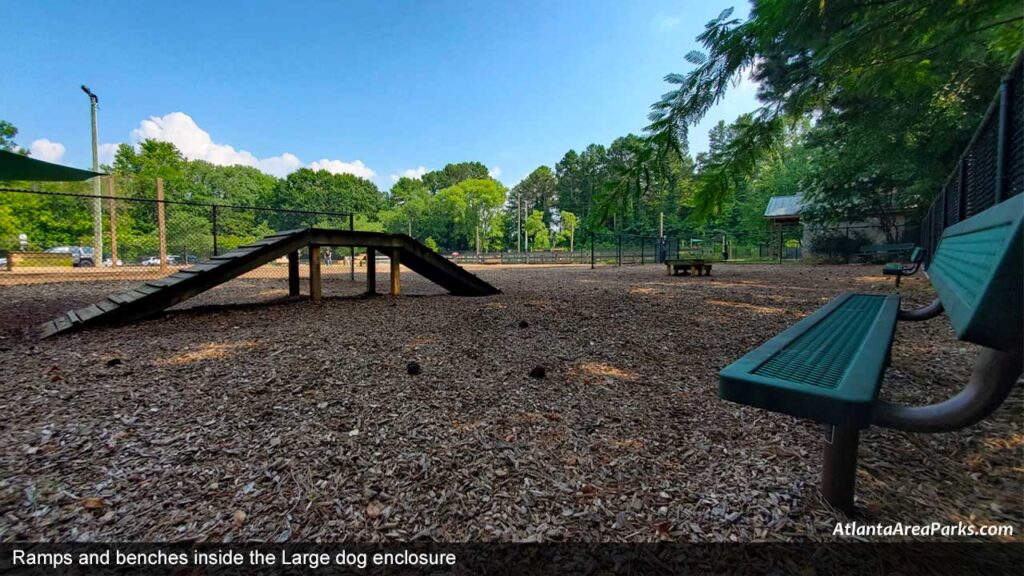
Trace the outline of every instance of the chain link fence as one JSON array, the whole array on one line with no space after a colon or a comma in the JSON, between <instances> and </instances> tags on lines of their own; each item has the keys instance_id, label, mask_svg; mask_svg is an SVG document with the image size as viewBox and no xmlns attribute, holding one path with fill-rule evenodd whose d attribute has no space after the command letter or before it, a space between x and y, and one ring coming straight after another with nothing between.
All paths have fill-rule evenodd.
<instances>
[{"instance_id":1,"label":"chain link fence","mask_svg":"<svg viewBox=\"0 0 1024 576\"><path fill-rule=\"evenodd\" d=\"M99 196L69 192L0 188L0 283L9 284L66 281L103 280L146 280L158 278L281 231L312 226L343 229L354 229L354 216L349 213L295 210L175 200L164 200L107 195ZM347 248L324 248L321 255L322 275L354 275L361 251ZM245 274L250 278L287 278L287 261L282 259ZM97 200L102 224L101 242L95 242L94 222ZM304 249L299 255L304 264L308 261L308 253ZM95 251L98 243L102 253Z\"/></svg>"},{"instance_id":2,"label":"chain link fence","mask_svg":"<svg viewBox=\"0 0 1024 576\"><path fill-rule=\"evenodd\" d=\"M1024 58L1019 54L1008 75L1002 82L980 125L941 191L930 206L921 224L920 243L925 251L925 262L928 263L945 229L1024 191Z\"/></svg>"}]
</instances>

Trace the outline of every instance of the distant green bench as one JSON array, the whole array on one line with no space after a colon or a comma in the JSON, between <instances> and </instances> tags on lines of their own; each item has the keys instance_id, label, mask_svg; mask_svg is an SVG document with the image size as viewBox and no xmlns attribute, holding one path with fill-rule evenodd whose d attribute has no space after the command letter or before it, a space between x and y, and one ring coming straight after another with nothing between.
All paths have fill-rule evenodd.
<instances>
[{"instance_id":1,"label":"distant green bench","mask_svg":"<svg viewBox=\"0 0 1024 576\"><path fill-rule=\"evenodd\" d=\"M696 257L694 258L688 258L668 260L664 262L667 268L668 274L673 276L680 275L690 275L691 268L697 276L707 275L710 276L712 268L712 263L704 258Z\"/></svg>"},{"instance_id":2,"label":"distant green bench","mask_svg":"<svg viewBox=\"0 0 1024 576\"><path fill-rule=\"evenodd\" d=\"M903 254L910 253L915 248L915 244L911 243L890 243L886 244L878 244L863 246L859 249L859 254L863 260L870 262L879 259L886 259Z\"/></svg>"},{"instance_id":3,"label":"distant green bench","mask_svg":"<svg viewBox=\"0 0 1024 576\"><path fill-rule=\"evenodd\" d=\"M900 286L901 277L913 275L918 271L923 260L924 251L919 247L915 247L911 253L909 260L909 264L898 262L887 263L883 268L883 275L896 276L895 284L896 288Z\"/></svg>"},{"instance_id":4,"label":"distant green bench","mask_svg":"<svg viewBox=\"0 0 1024 576\"><path fill-rule=\"evenodd\" d=\"M911 431L926 432L955 430L978 422L1001 404L1021 371L1022 311L1024 307L1022 231L1023 193L944 230L927 271L939 297L931 306L915 311L900 311L898 295L846 293L720 371L720 396L724 399L829 425L821 488L828 502L848 512L853 509L858 433L872 424ZM971 382L959 395L943 403L921 407L897 406L877 399L889 357L898 320L928 320L945 310L959 339L987 347L976 364Z\"/></svg>"}]
</instances>

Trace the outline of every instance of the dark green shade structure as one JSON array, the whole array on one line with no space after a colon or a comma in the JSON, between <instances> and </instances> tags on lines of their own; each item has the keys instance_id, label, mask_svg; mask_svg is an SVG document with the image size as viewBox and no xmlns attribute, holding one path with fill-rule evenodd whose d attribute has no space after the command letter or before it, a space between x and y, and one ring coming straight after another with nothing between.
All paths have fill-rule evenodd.
<instances>
[{"instance_id":1,"label":"dark green shade structure","mask_svg":"<svg viewBox=\"0 0 1024 576\"><path fill-rule=\"evenodd\" d=\"M31 158L20 154L0 150L0 181L82 181L106 174L64 166Z\"/></svg>"}]
</instances>

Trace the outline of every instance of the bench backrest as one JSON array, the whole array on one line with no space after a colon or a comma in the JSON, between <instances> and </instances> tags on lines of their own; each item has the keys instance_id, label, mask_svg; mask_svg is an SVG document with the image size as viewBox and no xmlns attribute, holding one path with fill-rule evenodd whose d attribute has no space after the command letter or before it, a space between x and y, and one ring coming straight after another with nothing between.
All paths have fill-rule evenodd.
<instances>
[{"instance_id":1,"label":"bench backrest","mask_svg":"<svg viewBox=\"0 0 1024 576\"><path fill-rule=\"evenodd\" d=\"M1024 244L1022 240L1022 221L1024 217L1024 194L1013 197L945 229L927 270L959 339L997 349L1012 349L1021 345L1024 317Z\"/></svg>"},{"instance_id":2,"label":"bench backrest","mask_svg":"<svg viewBox=\"0 0 1024 576\"><path fill-rule=\"evenodd\" d=\"M864 246L860 247L860 251L866 253L893 252L909 252L915 247L914 244L908 243L899 243L897 244L879 244Z\"/></svg>"},{"instance_id":3,"label":"bench backrest","mask_svg":"<svg viewBox=\"0 0 1024 576\"><path fill-rule=\"evenodd\" d=\"M915 247L912 252L909 260L911 264L916 264L922 261L923 255L923 250L919 247Z\"/></svg>"}]
</instances>

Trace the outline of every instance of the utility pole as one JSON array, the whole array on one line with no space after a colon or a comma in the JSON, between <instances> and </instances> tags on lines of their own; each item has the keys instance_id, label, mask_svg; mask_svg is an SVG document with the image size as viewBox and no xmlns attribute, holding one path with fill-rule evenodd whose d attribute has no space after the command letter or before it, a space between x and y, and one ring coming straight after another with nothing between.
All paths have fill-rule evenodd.
<instances>
[{"instance_id":1,"label":"utility pole","mask_svg":"<svg viewBox=\"0 0 1024 576\"><path fill-rule=\"evenodd\" d=\"M522 204L521 193L517 195L517 252L520 253L522 252Z\"/></svg>"},{"instance_id":2,"label":"utility pole","mask_svg":"<svg viewBox=\"0 0 1024 576\"><path fill-rule=\"evenodd\" d=\"M93 222L94 232L93 243L94 253L93 262L95 267L102 267L103 257L102 220L101 185L99 176L92 179L95 199L93 209ZM92 157L92 172L99 172L97 122L97 113L98 97L82 84L81 89L89 96L91 107Z\"/></svg>"}]
</instances>

